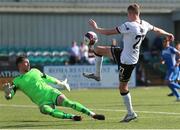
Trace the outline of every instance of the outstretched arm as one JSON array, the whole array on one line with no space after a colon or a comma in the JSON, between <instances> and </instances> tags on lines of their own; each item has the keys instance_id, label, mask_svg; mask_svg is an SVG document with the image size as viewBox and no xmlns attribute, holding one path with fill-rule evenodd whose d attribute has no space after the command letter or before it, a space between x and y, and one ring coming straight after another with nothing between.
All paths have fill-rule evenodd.
<instances>
[{"instance_id":1,"label":"outstretched arm","mask_svg":"<svg viewBox=\"0 0 180 130\"><path fill-rule=\"evenodd\" d=\"M169 41L174 41L174 35L171 33L169 33L164 30L157 27L155 27L154 26L153 31L161 35L163 35L167 36Z\"/></svg>"},{"instance_id":2,"label":"outstretched arm","mask_svg":"<svg viewBox=\"0 0 180 130\"><path fill-rule=\"evenodd\" d=\"M119 34L119 33L116 28L112 29L107 29L98 27L97 23L92 19L89 20L89 25L98 33L106 35L110 35Z\"/></svg>"},{"instance_id":3,"label":"outstretched arm","mask_svg":"<svg viewBox=\"0 0 180 130\"><path fill-rule=\"evenodd\" d=\"M49 83L58 84L56 85L61 86L65 88L69 91L70 91L70 88L68 82L67 84L67 79L66 79L63 81L61 81L53 77L43 73L42 79L46 82Z\"/></svg>"},{"instance_id":4,"label":"outstretched arm","mask_svg":"<svg viewBox=\"0 0 180 130\"><path fill-rule=\"evenodd\" d=\"M55 78L44 73L43 72L42 78L44 81L48 83L57 84L58 80L58 79Z\"/></svg>"}]
</instances>

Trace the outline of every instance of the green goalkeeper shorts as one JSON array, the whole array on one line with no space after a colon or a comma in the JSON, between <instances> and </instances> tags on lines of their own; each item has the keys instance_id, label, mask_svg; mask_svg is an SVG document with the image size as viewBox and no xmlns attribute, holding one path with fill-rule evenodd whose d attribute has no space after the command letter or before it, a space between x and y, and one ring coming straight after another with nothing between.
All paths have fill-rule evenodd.
<instances>
[{"instance_id":1,"label":"green goalkeeper shorts","mask_svg":"<svg viewBox=\"0 0 180 130\"><path fill-rule=\"evenodd\" d=\"M44 95L43 99L39 104L39 106L46 105L56 105L57 97L62 94L58 89L54 88L52 89L45 95Z\"/></svg>"}]
</instances>

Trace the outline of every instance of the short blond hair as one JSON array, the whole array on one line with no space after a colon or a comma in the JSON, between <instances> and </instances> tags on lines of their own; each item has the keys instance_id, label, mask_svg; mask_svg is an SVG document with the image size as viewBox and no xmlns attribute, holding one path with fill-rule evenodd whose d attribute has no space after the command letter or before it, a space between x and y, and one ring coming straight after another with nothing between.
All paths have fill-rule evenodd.
<instances>
[{"instance_id":1,"label":"short blond hair","mask_svg":"<svg viewBox=\"0 0 180 130\"><path fill-rule=\"evenodd\" d=\"M134 3L134 4L129 5L127 9L127 10L129 13L133 13L139 15L140 13L140 6L138 4Z\"/></svg>"}]
</instances>

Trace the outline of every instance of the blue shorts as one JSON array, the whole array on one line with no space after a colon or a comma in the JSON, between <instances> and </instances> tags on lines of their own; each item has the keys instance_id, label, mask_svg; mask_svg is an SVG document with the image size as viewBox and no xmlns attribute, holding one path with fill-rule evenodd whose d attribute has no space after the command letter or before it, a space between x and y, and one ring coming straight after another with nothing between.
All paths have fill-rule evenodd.
<instances>
[{"instance_id":1,"label":"blue shorts","mask_svg":"<svg viewBox=\"0 0 180 130\"><path fill-rule=\"evenodd\" d=\"M179 67L174 67L174 68L167 71L165 79L169 81L174 81L178 80L179 74Z\"/></svg>"}]
</instances>

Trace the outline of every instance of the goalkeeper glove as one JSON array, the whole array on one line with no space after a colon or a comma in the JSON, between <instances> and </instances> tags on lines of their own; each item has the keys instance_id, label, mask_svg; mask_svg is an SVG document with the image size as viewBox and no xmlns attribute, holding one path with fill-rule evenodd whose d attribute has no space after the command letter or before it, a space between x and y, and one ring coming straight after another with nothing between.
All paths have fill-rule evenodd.
<instances>
[{"instance_id":1,"label":"goalkeeper glove","mask_svg":"<svg viewBox=\"0 0 180 130\"><path fill-rule=\"evenodd\" d=\"M11 83L6 83L4 84L3 85L3 89L5 94L5 98L8 100L12 98L11 90L12 91L14 87L14 85L9 84Z\"/></svg>"},{"instance_id":2,"label":"goalkeeper glove","mask_svg":"<svg viewBox=\"0 0 180 130\"><path fill-rule=\"evenodd\" d=\"M69 84L67 82L67 78L63 81L59 81L58 79L57 84L57 85L61 86L68 90L69 92L71 90Z\"/></svg>"}]
</instances>

